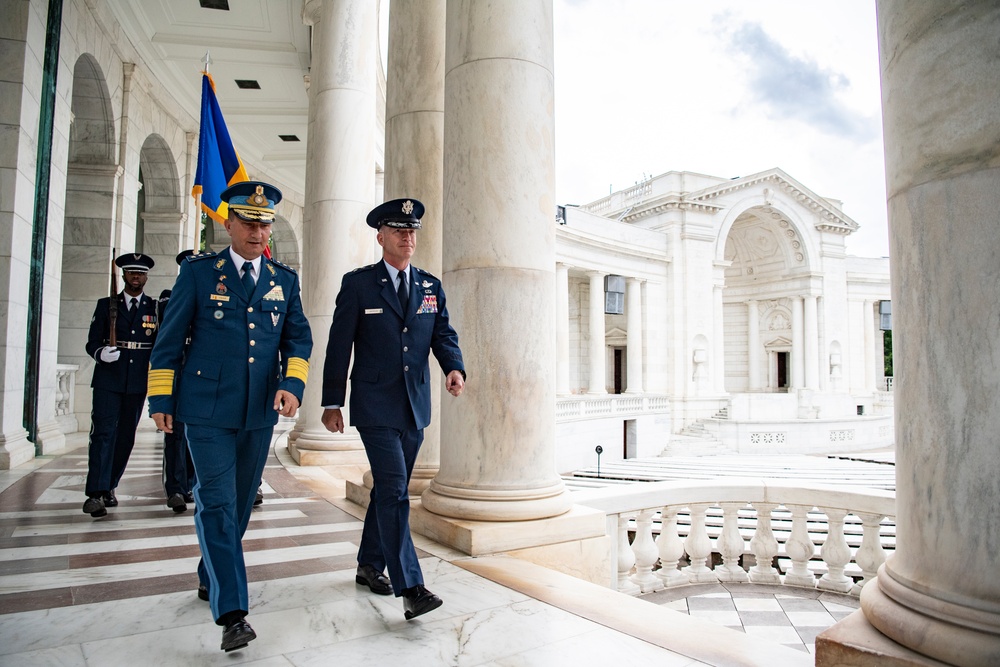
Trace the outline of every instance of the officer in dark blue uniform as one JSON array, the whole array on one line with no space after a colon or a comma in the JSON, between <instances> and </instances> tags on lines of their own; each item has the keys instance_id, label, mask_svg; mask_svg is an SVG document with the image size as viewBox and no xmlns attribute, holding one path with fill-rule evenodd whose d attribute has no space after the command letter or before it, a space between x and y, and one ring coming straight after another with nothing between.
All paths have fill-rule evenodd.
<instances>
[{"instance_id":1,"label":"officer in dark blue uniform","mask_svg":"<svg viewBox=\"0 0 1000 667\"><path fill-rule=\"evenodd\" d=\"M192 490L196 481L194 465L184 437L184 423L175 418L173 422L173 432L164 434L163 465L163 484L168 507L176 513L186 512L187 504L194 504ZM164 315L172 290L166 289L159 294L157 306L158 315L162 326ZM176 257L176 264L181 265L184 260L195 253L192 248L179 253Z\"/></svg>"},{"instance_id":2,"label":"officer in dark blue uniform","mask_svg":"<svg viewBox=\"0 0 1000 667\"><path fill-rule=\"evenodd\" d=\"M141 253L128 253L115 258L115 265L122 270L124 289L117 295L113 307L111 297L99 299L91 322L86 347L87 354L97 362L92 377L93 398L92 419L88 457L88 472L85 490L88 497L81 509L95 518L107 515L106 507L116 507L118 503L115 491L122 476L135 442L135 435L146 394L148 363L157 332L156 301L143 293L149 271L154 265L153 259ZM110 346L111 307L116 309L115 325L116 345Z\"/></svg>"},{"instance_id":3,"label":"officer in dark blue uniform","mask_svg":"<svg viewBox=\"0 0 1000 667\"><path fill-rule=\"evenodd\" d=\"M294 416L303 396L312 344L311 331L302 309L298 276L292 269L261 256L271 233L275 204L281 200L280 190L268 184L249 180L227 188L220 197L228 204L227 230L233 242L220 253L207 253L185 259L173 288L165 322L152 355L149 376L149 410L159 429L171 433L175 417L185 424L187 442L197 471L195 522L203 559L199 565L199 596L208 598L216 624L223 626L221 649L228 651L244 647L257 636L245 619L250 607L242 543L278 416ZM185 339L191 338L185 355Z\"/></svg>"},{"instance_id":4,"label":"officer in dark blue uniform","mask_svg":"<svg viewBox=\"0 0 1000 667\"><path fill-rule=\"evenodd\" d=\"M407 620L440 607L442 600L426 589L410 533L408 484L431 412L429 355L432 351L446 376L445 387L455 397L464 389L465 371L457 334L449 323L445 295L439 279L423 270L410 265L424 206L416 199L396 199L374 208L367 217L368 225L378 230L377 241L383 249L383 260L345 275L336 301L323 373L323 423L332 432L343 432L344 420L340 409L344 404L349 365L353 349L350 408L351 424L357 428L366 449L374 482L358 555L357 584L368 586L373 593L402 595ZM389 581L382 571L388 567Z\"/></svg>"}]
</instances>

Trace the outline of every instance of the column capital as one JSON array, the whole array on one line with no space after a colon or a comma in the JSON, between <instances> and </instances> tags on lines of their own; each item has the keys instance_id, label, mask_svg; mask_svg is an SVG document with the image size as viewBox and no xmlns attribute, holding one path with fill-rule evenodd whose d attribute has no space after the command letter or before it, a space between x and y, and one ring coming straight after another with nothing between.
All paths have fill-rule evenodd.
<instances>
[{"instance_id":1,"label":"column capital","mask_svg":"<svg viewBox=\"0 0 1000 667\"><path fill-rule=\"evenodd\" d=\"M302 9L302 20L305 25L313 26L319 23L321 19L324 0L306 0Z\"/></svg>"}]
</instances>

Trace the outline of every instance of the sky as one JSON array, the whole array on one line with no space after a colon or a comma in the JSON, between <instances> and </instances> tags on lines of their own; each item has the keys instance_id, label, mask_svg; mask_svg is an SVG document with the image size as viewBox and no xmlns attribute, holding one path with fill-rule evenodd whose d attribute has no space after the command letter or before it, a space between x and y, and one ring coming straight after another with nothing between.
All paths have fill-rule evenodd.
<instances>
[{"instance_id":1,"label":"sky","mask_svg":"<svg viewBox=\"0 0 1000 667\"><path fill-rule=\"evenodd\" d=\"M888 256L888 242L875 0L554 0L556 127L556 198L559 204L584 204L668 171L688 171L729 178L743 176L778 167L820 196L842 200L844 212L861 227L846 239L848 254L866 257Z\"/></svg>"}]
</instances>

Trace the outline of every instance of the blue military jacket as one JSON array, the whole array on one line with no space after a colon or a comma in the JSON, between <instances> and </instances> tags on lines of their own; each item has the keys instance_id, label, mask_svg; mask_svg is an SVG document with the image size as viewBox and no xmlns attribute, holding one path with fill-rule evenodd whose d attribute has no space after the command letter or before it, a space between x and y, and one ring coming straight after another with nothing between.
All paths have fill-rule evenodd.
<instances>
[{"instance_id":1,"label":"blue military jacket","mask_svg":"<svg viewBox=\"0 0 1000 667\"><path fill-rule=\"evenodd\" d=\"M142 293L134 315L129 314L124 291L117 296L118 308L116 319L116 339L120 352L119 360L109 363L101 361L98 352L105 346L109 345L110 327L110 297L99 298L90 326L86 348L87 354L97 361L91 384L93 388L128 394L145 394L147 389L147 374L151 350L157 337L158 320L155 300Z\"/></svg>"},{"instance_id":2,"label":"blue military jacket","mask_svg":"<svg viewBox=\"0 0 1000 667\"><path fill-rule=\"evenodd\" d=\"M446 376L452 370L465 371L457 334L449 322L445 296L440 280L422 269L411 267L413 280L407 313L403 314L384 261L345 274L336 302L324 365L322 399L323 405L344 405L352 348L354 359L351 374L350 423L355 426L376 426L398 428L424 428L429 424L431 412L429 356L432 351Z\"/></svg>"},{"instance_id":3,"label":"blue military jacket","mask_svg":"<svg viewBox=\"0 0 1000 667\"><path fill-rule=\"evenodd\" d=\"M288 390L301 401L308 374L308 361L312 347L311 332L301 304L298 276L292 269L262 256L259 277L253 295L246 295L228 248L219 253L207 253L186 258L171 293L160 334L150 360L149 393L150 413L172 414L183 423L240 429L257 429L277 424L278 414L272 407L277 389ZM190 335L190 343L185 351L185 340Z\"/></svg>"}]
</instances>

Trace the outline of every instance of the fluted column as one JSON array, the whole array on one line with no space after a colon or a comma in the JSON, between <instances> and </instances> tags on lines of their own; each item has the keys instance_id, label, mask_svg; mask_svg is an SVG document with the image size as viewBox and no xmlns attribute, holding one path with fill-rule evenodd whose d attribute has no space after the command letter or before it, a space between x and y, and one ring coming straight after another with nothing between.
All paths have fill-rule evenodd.
<instances>
[{"instance_id":1,"label":"fluted column","mask_svg":"<svg viewBox=\"0 0 1000 667\"><path fill-rule=\"evenodd\" d=\"M375 181L374 111L375 107L376 25L375 3L364 0L309 0L303 10L303 20L312 27L312 65L309 82L309 117L302 268L303 308L310 322L314 342L311 371L291 448L299 463L335 463L340 452L361 452L361 442L353 428L334 436L321 423L322 366L336 297L343 274L372 260L372 230L365 225L364 218L373 205Z\"/></svg>"},{"instance_id":2,"label":"fluted column","mask_svg":"<svg viewBox=\"0 0 1000 667\"><path fill-rule=\"evenodd\" d=\"M643 338L641 292L642 281L635 278L627 279L626 306L627 346L626 354L627 368L627 384L626 393L643 393Z\"/></svg>"},{"instance_id":3,"label":"fluted column","mask_svg":"<svg viewBox=\"0 0 1000 667\"><path fill-rule=\"evenodd\" d=\"M426 206L413 263L437 276L442 276L443 158L445 13L446 0L393 0L390 4L386 101L384 200L414 196ZM424 430L424 440L415 464L410 485L410 495L420 495L437 472L440 458L440 408L443 378L436 361L431 359L431 422ZM445 285L446 295L450 285Z\"/></svg>"},{"instance_id":4,"label":"fluted column","mask_svg":"<svg viewBox=\"0 0 1000 667\"><path fill-rule=\"evenodd\" d=\"M860 598L865 617L886 636L919 653L954 665L1000 665L1000 579L995 575L1000 536L997 508L1000 504L1000 459L997 455L1000 414L1000 351L997 213L1000 209L1000 109L998 98L1000 4L947 0L931 3L879 0L877 13L881 60L894 331L896 454L896 550Z\"/></svg>"},{"instance_id":5,"label":"fluted column","mask_svg":"<svg viewBox=\"0 0 1000 667\"><path fill-rule=\"evenodd\" d=\"M792 331L792 339L791 352L789 360L789 389L799 389L803 387L804 379L803 367L804 363L803 346L804 329L803 322L803 300L799 297L793 297L791 301Z\"/></svg>"},{"instance_id":6,"label":"fluted column","mask_svg":"<svg viewBox=\"0 0 1000 667\"><path fill-rule=\"evenodd\" d=\"M761 355L759 301L751 300L747 302L748 320L748 379L750 391L758 391L762 388L761 373Z\"/></svg>"},{"instance_id":7,"label":"fluted column","mask_svg":"<svg viewBox=\"0 0 1000 667\"><path fill-rule=\"evenodd\" d=\"M605 297L604 284L605 274L597 271L587 273L590 279L589 302L589 365L590 373L588 394L607 394L605 327Z\"/></svg>"},{"instance_id":8,"label":"fluted column","mask_svg":"<svg viewBox=\"0 0 1000 667\"><path fill-rule=\"evenodd\" d=\"M487 3L471 0L448 0L445 81L445 124L444 277L451 314L462 344L469 381L461 398L442 397L441 470L421 497L423 509L451 518L491 521L540 519L565 513L571 506L569 495L555 470L555 325L554 126L553 33L551 0L532 3Z\"/></svg>"},{"instance_id":9,"label":"fluted column","mask_svg":"<svg viewBox=\"0 0 1000 667\"><path fill-rule=\"evenodd\" d=\"M819 388L818 372L819 373L817 317L817 296L809 295L804 298L804 349L805 353L804 370L804 384L806 388L815 390Z\"/></svg>"},{"instance_id":10,"label":"fluted column","mask_svg":"<svg viewBox=\"0 0 1000 667\"><path fill-rule=\"evenodd\" d=\"M569 291L568 266L557 262L556 269L556 299L557 307L556 318L556 356L557 378L556 392L560 395L566 395L570 393L569 375Z\"/></svg>"}]
</instances>

